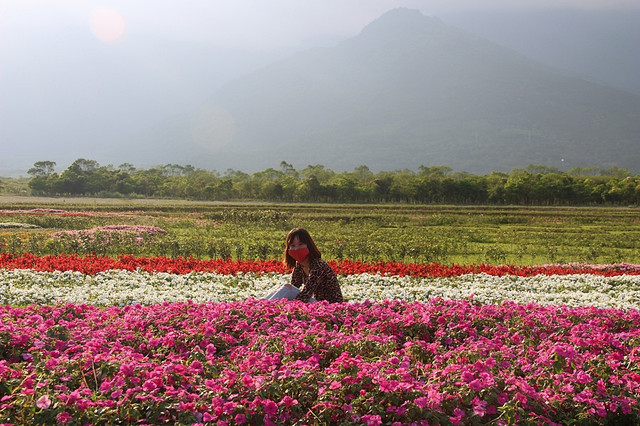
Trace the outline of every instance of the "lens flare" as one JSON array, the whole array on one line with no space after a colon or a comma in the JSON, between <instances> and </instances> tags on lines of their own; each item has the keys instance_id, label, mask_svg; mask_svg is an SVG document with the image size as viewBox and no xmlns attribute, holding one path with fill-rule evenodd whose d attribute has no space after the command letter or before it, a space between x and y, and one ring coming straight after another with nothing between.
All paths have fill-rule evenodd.
<instances>
[{"instance_id":1,"label":"lens flare","mask_svg":"<svg viewBox=\"0 0 640 426\"><path fill-rule=\"evenodd\" d=\"M100 40L106 43L112 43L121 39L125 35L126 29L125 20L119 12L110 8L102 8L94 11L90 17L90 24L93 34Z\"/></svg>"}]
</instances>

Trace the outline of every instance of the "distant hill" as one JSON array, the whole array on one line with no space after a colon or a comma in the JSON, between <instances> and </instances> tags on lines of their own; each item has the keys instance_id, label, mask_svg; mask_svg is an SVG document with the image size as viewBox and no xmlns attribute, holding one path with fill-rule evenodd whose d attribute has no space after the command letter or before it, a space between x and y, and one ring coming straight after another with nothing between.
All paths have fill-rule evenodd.
<instances>
[{"instance_id":1,"label":"distant hill","mask_svg":"<svg viewBox=\"0 0 640 426\"><path fill-rule=\"evenodd\" d=\"M210 101L210 106L224 116L218 123L212 122L210 128L233 133L233 141L222 148L220 140L213 138L210 152L203 148L198 154L197 164L214 168L264 169L285 160L301 167L311 164L322 164L333 169L348 169L364 164L379 170L445 164L455 169L478 173L510 169L536 164L565 168L589 166L622 167L640 172L640 96L579 79L533 61L522 55L412 10L396 8L365 27L360 34L333 47L305 51L225 85Z\"/></svg>"}]
</instances>

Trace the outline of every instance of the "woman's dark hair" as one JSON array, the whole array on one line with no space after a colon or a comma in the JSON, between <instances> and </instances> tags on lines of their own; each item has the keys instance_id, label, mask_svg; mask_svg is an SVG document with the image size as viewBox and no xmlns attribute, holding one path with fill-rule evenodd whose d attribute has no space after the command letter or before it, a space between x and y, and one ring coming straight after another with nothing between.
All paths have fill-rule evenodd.
<instances>
[{"instance_id":1,"label":"woman's dark hair","mask_svg":"<svg viewBox=\"0 0 640 426\"><path fill-rule=\"evenodd\" d=\"M283 258L283 262L287 267L292 268L296 266L296 261L289 255L288 250L295 237L297 237L301 243L306 244L309 251L309 258L314 259L321 258L321 254L310 235L305 229L301 228L294 228L287 234Z\"/></svg>"}]
</instances>

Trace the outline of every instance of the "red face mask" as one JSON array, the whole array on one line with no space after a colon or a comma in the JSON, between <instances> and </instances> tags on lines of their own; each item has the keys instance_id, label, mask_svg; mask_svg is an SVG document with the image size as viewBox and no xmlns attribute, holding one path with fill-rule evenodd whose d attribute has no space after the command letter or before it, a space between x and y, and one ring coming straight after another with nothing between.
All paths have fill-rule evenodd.
<instances>
[{"instance_id":1,"label":"red face mask","mask_svg":"<svg viewBox=\"0 0 640 426\"><path fill-rule=\"evenodd\" d=\"M303 247L294 250L290 249L288 250L288 254L298 262L300 263L304 261L308 256L309 255L309 251L307 247Z\"/></svg>"}]
</instances>

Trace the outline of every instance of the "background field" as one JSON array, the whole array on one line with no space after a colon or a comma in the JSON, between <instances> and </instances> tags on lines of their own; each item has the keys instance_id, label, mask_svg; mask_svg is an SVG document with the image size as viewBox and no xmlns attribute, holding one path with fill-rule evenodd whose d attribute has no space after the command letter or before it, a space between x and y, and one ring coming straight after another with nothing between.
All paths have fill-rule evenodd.
<instances>
[{"instance_id":1,"label":"background field","mask_svg":"<svg viewBox=\"0 0 640 426\"><path fill-rule=\"evenodd\" d=\"M326 259L387 260L410 262L516 264L526 265L577 262L602 263L640 263L640 212L633 208L521 207L423 205L350 205L192 202L163 200L136 200L15 197L0 197L0 250L8 252L31 252L36 254L91 253L116 256L121 254L178 256L202 258L271 259L281 257L284 237L292 227L304 227L310 230ZM161 227L167 233L162 235L140 235L137 239L98 231L91 239L68 236L51 237L56 231L90 229L106 225L140 225ZM34 211L45 208L64 211ZM39 228L26 229L29 224Z\"/></svg>"}]
</instances>

